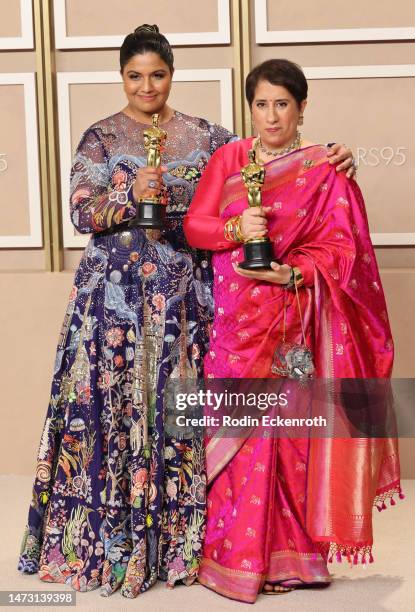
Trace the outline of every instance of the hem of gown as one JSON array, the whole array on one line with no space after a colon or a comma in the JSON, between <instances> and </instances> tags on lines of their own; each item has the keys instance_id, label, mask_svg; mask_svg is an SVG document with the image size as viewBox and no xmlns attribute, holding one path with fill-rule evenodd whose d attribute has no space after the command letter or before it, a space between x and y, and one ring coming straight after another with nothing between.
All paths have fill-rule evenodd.
<instances>
[{"instance_id":1,"label":"hem of gown","mask_svg":"<svg viewBox=\"0 0 415 612\"><path fill-rule=\"evenodd\" d=\"M100 589L100 596L107 597L119 590L125 598L134 598L150 589L158 580L166 583L166 588L172 589L178 582L190 587L197 579L197 572L193 566L192 571L183 570L180 574L176 571L166 573L165 577L153 573L139 583L129 578L128 569L122 579L109 580L112 574L112 565L105 560L100 569L93 570L94 574L88 579L82 571L78 559L72 566L66 561L60 565L54 560L48 565L40 564L42 552L42 545L36 535L30 533L30 526L26 526L17 566L17 571L23 575L30 575L37 574L40 581L44 582L69 585L74 591L85 592ZM134 578L134 572L130 575Z\"/></svg>"},{"instance_id":2,"label":"hem of gown","mask_svg":"<svg viewBox=\"0 0 415 612\"><path fill-rule=\"evenodd\" d=\"M293 551L285 551L271 554L269 570L264 574L227 568L210 559L204 558L201 565L198 577L200 584L230 599L248 603L254 603L265 582L282 583L289 582L297 586L308 585L328 585L332 580L322 557L316 558L316 553L297 553ZM284 563L282 569L280 563Z\"/></svg>"},{"instance_id":3,"label":"hem of gown","mask_svg":"<svg viewBox=\"0 0 415 612\"><path fill-rule=\"evenodd\" d=\"M129 598L135 598L150 589L158 581L166 583L166 588L173 589L177 583L181 583L186 586L192 586L197 579L197 576L189 574L172 582L159 577L144 590L139 590L138 594L132 595L131 592L123 594L122 581L118 584L116 589L106 588L107 583L103 584L101 580L97 580L95 583L89 582L86 587L80 584L80 577L75 573L70 573L52 578L49 573L42 575L42 568L34 570L26 571L19 567L25 560L20 557L17 570L23 575L29 575L38 574L39 581L49 583L62 584L70 586L72 590L79 592L87 592L99 589L101 597L108 597L119 590L124 597Z\"/></svg>"}]
</instances>

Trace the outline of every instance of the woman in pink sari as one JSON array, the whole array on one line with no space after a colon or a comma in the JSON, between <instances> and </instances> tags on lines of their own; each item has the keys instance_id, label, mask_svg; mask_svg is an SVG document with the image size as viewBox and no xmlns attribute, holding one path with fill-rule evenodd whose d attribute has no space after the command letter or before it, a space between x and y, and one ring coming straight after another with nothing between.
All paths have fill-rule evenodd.
<instances>
[{"instance_id":1,"label":"woman in pink sari","mask_svg":"<svg viewBox=\"0 0 415 612\"><path fill-rule=\"evenodd\" d=\"M307 82L300 68L287 60L270 60L255 68L247 78L246 91L258 137L227 144L214 153L201 180L185 221L185 233L191 246L213 250L215 317L210 336L210 350L204 361L205 376L212 378L270 378L280 376L272 365L282 341L285 315L285 338L294 345L306 344L312 351L317 378L384 378L392 375L393 347L385 301L368 227L363 199L357 184L329 164L326 147L303 140L297 131L306 105ZM372 562L372 507L385 508L385 501L401 495L397 443L392 438L315 438L299 439L214 437L207 445L208 497L208 524L199 582L221 594L243 602L255 602L258 592L279 593L301 586L326 585L331 581L326 561L348 559L352 564ZM236 265L244 259L242 241L268 233L276 262L270 270L244 270ZM266 171L262 194L262 207L248 207L247 192L240 173L254 147L257 162L263 163ZM304 335L298 308L297 295L304 327Z\"/></svg>"}]
</instances>

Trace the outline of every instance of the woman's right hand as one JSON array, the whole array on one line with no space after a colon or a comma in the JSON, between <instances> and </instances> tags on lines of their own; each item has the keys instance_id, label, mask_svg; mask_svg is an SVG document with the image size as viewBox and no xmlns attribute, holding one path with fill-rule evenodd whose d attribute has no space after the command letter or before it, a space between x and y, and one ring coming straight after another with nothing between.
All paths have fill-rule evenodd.
<instances>
[{"instance_id":1,"label":"woman's right hand","mask_svg":"<svg viewBox=\"0 0 415 612\"><path fill-rule=\"evenodd\" d=\"M272 209L268 207L264 208L262 207L257 206L253 207L250 207L244 210L241 217L241 228L242 234L245 240L255 238L263 237L267 235L267 224L266 213Z\"/></svg>"},{"instance_id":2,"label":"woman's right hand","mask_svg":"<svg viewBox=\"0 0 415 612\"><path fill-rule=\"evenodd\" d=\"M168 171L166 166L154 167L147 166L137 169L136 178L133 187L133 194L136 201L138 201L140 197L158 196L160 193L162 185L162 173ZM149 187L149 182L152 182L156 185L153 187Z\"/></svg>"}]
</instances>

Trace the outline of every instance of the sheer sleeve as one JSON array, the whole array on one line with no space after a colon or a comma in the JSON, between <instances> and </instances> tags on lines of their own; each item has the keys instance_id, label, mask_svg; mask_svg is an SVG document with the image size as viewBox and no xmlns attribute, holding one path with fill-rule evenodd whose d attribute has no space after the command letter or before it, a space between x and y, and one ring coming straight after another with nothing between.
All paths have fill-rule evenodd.
<instances>
[{"instance_id":1,"label":"sheer sleeve","mask_svg":"<svg viewBox=\"0 0 415 612\"><path fill-rule=\"evenodd\" d=\"M210 156L218 149L225 144L238 140L239 140L239 137L225 128L217 124L207 124L210 125Z\"/></svg>"},{"instance_id":2,"label":"sheer sleeve","mask_svg":"<svg viewBox=\"0 0 415 612\"><path fill-rule=\"evenodd\" d=\"M76 152L71 170L70 189L70 206L71 220L78 232L82 233L99 232L133 218L136 213L136 209L132 191L133 183L135 178L131 172L123 171L111 178L108 166L108 161L104 145L96 129L89 129L84 133Z\"/></svg>"},{"instance_id":3,"label":"sheer sleeve","mask_svg":"<svg viewBox=\"0 0 415 612\"><path fill-rule=\"evenodd\" d=\"M225 178L225 171L222 150L218 149L212 156L200 180L188 211L184 220L184 230L188 242L192 247L216 251L233 248L240 243L227 241L224 236L224 227L226 220L219 217L219 210Z\"/></svg>"}]
</instances>

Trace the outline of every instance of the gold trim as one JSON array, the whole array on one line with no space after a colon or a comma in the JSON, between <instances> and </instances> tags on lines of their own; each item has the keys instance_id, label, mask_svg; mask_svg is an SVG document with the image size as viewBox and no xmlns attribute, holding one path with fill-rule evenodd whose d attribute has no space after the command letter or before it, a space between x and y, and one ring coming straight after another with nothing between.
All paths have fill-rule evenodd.
<instances>
[{"instance_id":1,"label":"gold trim","mask_svg":"<svg viewBox=\"0 0 415 612\"><path fill-rule=\"evenodd\" d=\"M40 168L43 228L43 238L45 254L45 270L50 271L60 271L62 267L61 229L60 212L58 202L58 185L56 131L56 100L53 81L55 73L54 56L52 49L52 27L50 15L50 1L34 0L34 18L37 92Z\"/></svg>"},{"instance_id":2,"label":"gold trim","mask_svg":"<svg viewBox=\"0 0 415 612\"><path fill-rule=\"evenodd\" d=\"M253 135L251 121L251 115L249 107L245 99L245 81L247 76L251 69L251 41L250 37L251 15L251 9L249 0L240 0L241 8L241 34L242 32L241 43L242 73L241 83L243 114L243 122L244 124L243 137L247 137Z\"/></svg>"},{"instance_id":3,"label":"gold trim","mask_svg":"<svg viewBox=\"0 0 415 612\"><path fill-rule=\"evenodd\" d=\"M253 594L252 596L248 596L238 591L233 591L217 585L211 578L207 579L202 577L203 576L198 576L198 582L204 586L211 589L216 592L234 600L241 601L248 603L255 603L257 597L257 593Z\"/></svg>"},{"instance_id":4,"label":"gold trim","mask_svg":"<svg viewBox=\"0 0 415 612\"><path fill-rule=\"evenodd\" d=\"M241 578L245 580L259 581L268 575L260 572L255 572L228 568L215 561L212 559L204 557L202 562L203 566L209 566L215 571L224 576L231 576Z\"/></svg>"},{"instance_id":5,"label":"gold trim","mask_svg":"<svg viewBox=\"0 0 415 612\"><path fill-rule=\"evenodd\" d=\"M207 475L208 480L208 484L210 484L235 455L236 453L240 451L241 445L235 451L235 445L229 449L227 453L223 456L221 461L216 462L215 468L211 473ZM217 437L212 441L213 447L211 451L210 447L211 443L210 441L208 445L206 451L206 458L207 460L209 451L213 452L214 448L221 438Z\"/></svg>"},{"instance_id":6,"label":"gold trim","mask_svg":"<svg viewBox=\"0 0 415 612\"><path fill-rule=\"evenodd\" d=\"M50 0L39 3L42 5L43 41L44 71L45 103L46 119L49 182L50 217L51 233L51 247L53 271L60 271L63 267L63 257L61 227L62 228L59 202L58 161L57 132L57 110L55 80L56 75L53 33L53 24L51 14L51 4Z\"/></svg>"},{"instance_id":7,"label":"gold trim","mask_svg":"<svg viewBox=\"0 0 415 612\"><path fill-rule=\"evenodd\" d=\"M53 271L53 257L51 247L51 220L48 167L46 115L45 96L45 70L43 52L43 42L42 11L41 0L34 0L33 12L34 16L35 49L36 65L37 103L40 168L40 179L42 210L43 228L43 242L45 254L45 271Z\"/></svg>"},{"instance_id":8,"label":"gold trim","mask_svg":"<svg viewBox=\"0 0 415 612\"><path fill-rule=\"evenodd\" d=\"M234 104L235 128L235 133L244 138L243 98L241 86L243 77L242 70L242 64L241 23L240 0L232 0L232 33L233 55L233 65L234 63L233 74Z\"/></svg>"},{"instance_id":9,"label":"gold trim","mask_svg":"<svg viewBox=\"0 0 415 612\"><path fill-rule=\"evenodd\" d=\"M249 0L232 0L232 38L234 54L234 84L235 130L238 135L244 138L252 134L249 105L245 102L245 79L250 70L251 63L250 52L250 11Z\"/></svg>"},{"instance_id":10,"label":"gold trim","mask_svg":"<svg viewBox=\"0 0 415 612\"><path fill-rule=\"evenodd\" d=\"M293 557L300 560L313 561L322 561L324 562L319 552L318 551L314 552L308 552L304 553L299 551L289 550L285 550L275 551L270 553L270 558L279 557ZM318 555L320 555L320 558L318 558Z\"/></svg>"}]
</instances>

